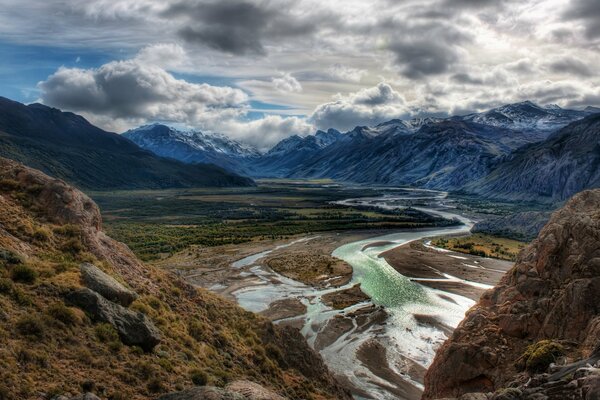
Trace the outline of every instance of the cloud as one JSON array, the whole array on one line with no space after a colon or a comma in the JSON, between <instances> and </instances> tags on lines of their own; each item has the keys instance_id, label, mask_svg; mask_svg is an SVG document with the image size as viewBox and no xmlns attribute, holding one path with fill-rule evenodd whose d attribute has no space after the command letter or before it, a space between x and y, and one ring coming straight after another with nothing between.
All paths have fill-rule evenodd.
<instances>
[{"instance_id":1,"label":"cloud","mask_svg":"<svg viewBox=\"0 0 600 400\"><path fill-rule=\"evenodd\" d=\"M354 68L337 63L328 68L327 72L331 78L338 79L343 81L356 82L360 82L363 76L367 74L367 70L356 68Z\"/></svg>"},{"instance_id":2,"label":"cloud","mask_svg":"<svg viewBox=\"0 0 600 400\"><path fill-rule=\"evenodd\" d=\"M197 84L174 78L171 74L158 67L144 65L135 60L109 62L96 69L85 69L61 67L46 80L38 84L41 94L41 98L44 103L61 108L76 111L82 111L119 118L158 118L175 121L199 121L217 110L227 110L236 112L248 101L248 96L241 90L229 87L219 87L206 84Z\"/></svg>"},{"instance_id":3,"label":"cloud","mask_svg":"<svg viewBox=\"0 0 600 400\"><path fill-rule=\"evenodd\" d=\"M276 37L280 39L307 35L313 32L316 26L313 21L292 15L288 12L293 5L290 1L285 4L265 2L254 2L242 0L234 0L228 1L180 1L170 5L162 14L167 17L184 17L188 23L179 30L179 36L189 43L199 43L217 50L233 54L254 54L261 55L266 53L264 41Z\"/></svg>"},{"instance_id":4,"label":"cloud","mask_svg":"<svg viewBox=\"0 0 600 400\"><path fill-rule=\"evenodd\" d=\"M585 26L585 33L588 38L595 39L600 37L600 3L596 0L571 0L569 6L563 16L568 20L579 20L584 22Z\"/></svg>"},{"instance_id":5,"label":"cloud","mask_svg":"<svg viewBox=\"0 0 600 400\"><path fill-rule=\"evenodd\" d=\"M295 134L303 136L307 135L314 131L314 127L306 119L297 117L284 117L277 115L269 115L259 119L248 121L230 120L226 121L219 126L218 132L225 132L234 139L238 139L255 146L262 151L267 150L285 138Z\"/></svg>"},{"instance_id":6,"label":"cloud","mask_svg":"<svg viewBox=\"0 0 600 400\"><path fill-rule=\"evenodd\" d=\"M162 68L152 65L146 65L141 62L153 60L156 55L181 54L178 47L160 45L144 49L131 60L109 62L97 68L86 69L62 67L37 85L41 92L40 101L51 106L80 113L96 124L107 130L121 131L154 121L183 124L202 130L223 133L265 150L287 136L294 134L308 134L313 128L304 118L270 115L254 120L247 120L249 96L239 88L193 83L178 79ZM290 74L283 74L276 83L291 90L297 90L299 84ZM164 63L159 56L159 63Z\"/></svg>"},{"instance_id":7,"label":"cloud","mask_svg":"<svg viewBox=\"0 0 600 400\"><path fill-rule=\"evenodd\" d=\"M135 59L139 64L156 66L168 70L175 69L190 63L189 58L185 50L181 45L173 43L158 43L143 47L136 55Z\"/></svg>"},{"instance_id":8,"label":"cloud","mask_svg":"<svg viewBox=\"0 0 600 400\"><path fill-rule=\"evenodd\" d=\"M585 63L579 59L575 58L563 58L550 63L549 67L552 72L559 73L575 75L586 77L592 76L594 74L591 68Z\"/></svg>"},{"instance_id":9,"label":"cloud","mask_svg":"<svg viewBox=\"0 0 600 400\"><path fill-rule=\"evenodd\" d=\"M274 88L280 92L284 93L297 92L302 92L302 86L297 79L292 76L291 74L287 73L282 73L280 77L272 78L272 83Z\"/></svg>"},{"instance_id":10,"label":"cloud","mask_svg":"<svg viewBox=\"0 0 600 400\"><path fill-rule=\"evenodd\" d=\"M381 83L376 86L358 91L345 96L339 95L334 101L317 106L309 119L312 122L320 129L335 128L341 130L348 130L358 125L370 125L379 123L394 118L402 118L410 115L411 112L402 95L396 91L388 83Z\"/></svg>"},{"instance_id":11,"label":"cloud","mask_svg":"<svg viewBox=\"0 0 600 400\"><path fill-rule=\"evenodd\" d=\"M418 79L433 75L438 75L446 72L461 59L461 45L471 41L470 37L455 27L437 22L403 26L388 43L387 48L393 53L395 64L399 67L401 74L411 79Z\"/></svg>"}]
</instances>

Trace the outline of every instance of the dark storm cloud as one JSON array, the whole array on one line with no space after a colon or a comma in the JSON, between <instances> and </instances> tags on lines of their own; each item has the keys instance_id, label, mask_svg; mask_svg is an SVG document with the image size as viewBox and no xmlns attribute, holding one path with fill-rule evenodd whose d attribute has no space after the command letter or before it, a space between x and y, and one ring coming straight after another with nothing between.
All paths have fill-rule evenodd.
<instances>
[{"instance_id":1,"label":"dark storm cloud","mask_svg":"<svg viewBox=\"0 0 600 400\"><path fill-rule=\"evenodd\" d=\"M591 69L587 64L580 60L575 58L563 58L565 59L558 60L554 62L549 65L551 72L562 73L587 77L594 75Z\"/></svg>"},{"instance_id":2,"label":"dark storm cloud","mask_svg":"<svg viewBox=\"0 0 600 400\"><path fill-rule=\"evenodd\" d=\"M569 20L577 20L582 21L585 25L586 37L593 39L600 38L600 1L596 0L571 0L570 4L564 15L565 18Z\"/></svg>"},{"instance_id":3,"label":"dark storm cloud","mask_svg":"<svg viewBox=\"0 0 600 400\"><path fill-rule=\"evenodd\" d=\"M467 73L458 73L453 75L452 75L451 79L455 82L461 84L480 85L484 84L484 82L481 78L476 78Z\"/></svg>"},{"instance_id":4,"label":"dark storm cloud","mask_svg":"<svg viewBox=\"0 0 600 400\"><path fill-rule=\"evenodd\" d=\"M280 39L308 35L314 32L316 28L316 22L288 14L291 4L283 7L281 3L276 7L267 2L253 3L241 0L231 1L211 1L179 2L172 5L164 12L164 17L182 17L187 19L187 25L179 30L179 35L189 43L199 43L220 51L235 54L265 54L264 41L274 38Z\"/></svg>"},{"instance_id":5,"label":"dark storm cloud","mask_svg":"<svg viewBox=\"0 0 600 400\"><path fill-rule=\"evenodd\" d=\"M393 35L394 39L389 43L388 48L394 55L396 65L400 67L400 72L405 76L412 79L441 74L447 72L451 66L460 60L460 45L471 41L470 37L462 33L455 26L436 23L428 23L416 25L400 27L397 32Z\"/></svg>"}]
</instances>

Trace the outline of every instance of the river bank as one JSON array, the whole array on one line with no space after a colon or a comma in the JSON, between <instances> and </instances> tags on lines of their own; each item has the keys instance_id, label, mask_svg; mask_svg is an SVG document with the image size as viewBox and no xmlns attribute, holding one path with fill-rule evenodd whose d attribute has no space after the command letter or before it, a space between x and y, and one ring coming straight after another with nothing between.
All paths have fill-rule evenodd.
<instances>
[{"instance_id":1,"label":"river bank","mask_svg":"<svg viewBox=\"0 0 600 400\"><path fill-rule=\"evenodd\" d=\"M462 225L395 231L340 232L293 238L287 241L269 241L216 248L192 248L160 263L174 270L190 282L234 299L247 310L259 313L279 324L291 325L299 329L312 347L319 351L329 368L357 399L418 399L422 390L423 376L437 349L463 317L465 312L485 289L496 282L510 263L498 265L493 261L432 248L427 238L468 233L472 225L470 220L438 207L420 209L437 215L462 221ZM389 197L381 200L389 208ZM444 197L434 193L435 201ZM334 263L330 262L332 256L338 260Z\"/></svg>"}]
</instances>

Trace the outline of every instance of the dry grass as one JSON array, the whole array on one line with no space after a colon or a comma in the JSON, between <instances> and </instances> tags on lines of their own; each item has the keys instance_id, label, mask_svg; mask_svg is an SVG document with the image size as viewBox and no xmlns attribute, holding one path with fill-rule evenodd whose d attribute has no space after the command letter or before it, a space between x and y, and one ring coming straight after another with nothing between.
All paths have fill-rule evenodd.
<instances>
[{"instance_id":1,"label":"dry grass","mask_svg":"<svg viewBox=\"0 0 600 400\"><path fill-rule=\"evenodd\" d=\"M528 243L515 240L487 235L481 234L475 234L467 237L446 237L436 239L431 243L435 246L463 253L501 259L511 261L515 261L517 255Z\"/></svg>"},{"instance_id":2,"label":"dry grass","mask_svg":"<svg viewBox=\"0 0 600 400\"><path fill-rule=\"evenodd\" d=\"M291 399L334 398L327 390L281 362L281 355L287 350L269 341L275 335L271 324L263 318L243 310L236 305L208 292L195 290L162 270L149 266L144 270L145 278L156 285L152 288L130 285L141 296L131 307L147 314L162 332L164 340L150 353L144 353L140 348L124 346L107 326L93 323L82 311L64 303L64 294L80 286L79 264L84 261L92 262L122 281L113 266L91 254L83 240L80 227L51 223L35 205L34 193L24 190L11 180L0 181L0 399L38 399L41 392L50 397L54 394L77 394L90 388L104 399L141 399L154 398L165 392L178 390L200 383L222 386L234 379L245 378L264 385Z\"/></svg>"}]
</instances>

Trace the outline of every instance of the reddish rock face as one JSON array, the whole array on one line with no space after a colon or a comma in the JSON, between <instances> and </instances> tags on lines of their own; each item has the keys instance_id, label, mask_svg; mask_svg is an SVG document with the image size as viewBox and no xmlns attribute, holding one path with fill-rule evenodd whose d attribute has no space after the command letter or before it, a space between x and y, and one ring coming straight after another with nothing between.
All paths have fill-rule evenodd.
<instances>
[{"instance_id":1,"label":"reddish rock face","mask_svg":"<svg viewBox=\"0 0 600 400\"><path fill-rule=\"evenodd\" d=\"M494 289L485 292L481 299L467 314L464 320L440 349L426 375L423 399L454 397L473 392L488 392L503 387L518 374L514 364L528 345L543 339L553 339L570 343L575 350L587 357L600 342L600 189L581 192L576 195L561 209L555 212L536 240L520 254L515 265Z\"/></svg>"}]
</instances>

